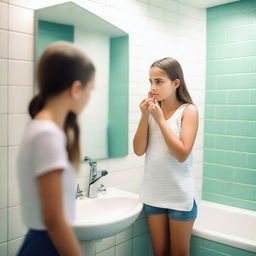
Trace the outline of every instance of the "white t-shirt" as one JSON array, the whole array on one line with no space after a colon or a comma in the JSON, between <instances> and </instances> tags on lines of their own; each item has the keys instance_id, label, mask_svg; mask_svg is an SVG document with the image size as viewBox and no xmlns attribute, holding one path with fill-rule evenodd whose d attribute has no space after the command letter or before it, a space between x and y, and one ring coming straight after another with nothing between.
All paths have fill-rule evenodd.
<instances>
[{"instance_id":1,"label":"white t-shirt","mask_svg":"<svg viewBox=\"0 0 256 256\"><path fill-rule=\"evenodd\" d=\"M194 186L194 181L192 173L192 169L193 157L191 152L187 159L181 163L171 154L158 125L151 115L149 118L149 136L145 159L144 175L140 191L140 198L143 203L156 207L172 209L183 211L190 211L193 206L193 202L196 197L196 192ZM180 136L182 112L188 104L182 104L176 111L166 122L178 138Z\"/></svg>"},{"instance_id":2,"label":"white t-shirt","mask_svg":"<svg viewBox=\"0 0 256 256\"><path fill-rule=\"evenodd\" d=\"M65 216L68 222L72 224L74 218L75 198L75 174L69 161L66 149L66 137L64 132L53 122L49 120L37 120L33 119L27 125L23 137L18 158L18 176L19 182L22 214L25 225L29 228L37 230L45 230L46 228L42 220L41 205L37 182L37 178L47 172L62 168L62 197Z\"/></svg>"}]
</instances>

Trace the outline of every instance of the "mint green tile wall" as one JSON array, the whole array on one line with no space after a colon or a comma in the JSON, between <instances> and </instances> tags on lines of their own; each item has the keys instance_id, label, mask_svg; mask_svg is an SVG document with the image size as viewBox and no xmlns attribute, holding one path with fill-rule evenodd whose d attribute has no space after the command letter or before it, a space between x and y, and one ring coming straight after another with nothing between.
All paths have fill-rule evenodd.
<instances>
[{"instance_id":1,"label":"mint green tile wall","mask_svg":"<svg viewBox=\"0 0 256 256\"><path fill-rule=\"evenodd\" d=\"M191 256L242 256L251 256L255 255L255 253L230 246L212 241L195 236L192 236L190 250Z\"/></svg>"},{"instance_id":2,"label":"mint green tile wall","mask_svg":"<svg viewBox=\"0 0 256 256\"><path fill-rule=\"evenodd\" d=\"M207 67L206 90L205 125L204 148L204 163L203 186L202 199L207 200L252 210L256 210L256 0L243 0L236 2L218 6L207 9Z\"/></svg>"},{"instance_id":3,"label":"mint green tile wall","mask_svg":"<svg viewBox=\"0 0 256 256\"><path fill-rule=\"evenodd\" d=\"M108 135L108 157L119 157L124 156L128 154L128 104L129 72L128 74L129 66L129 54L128 50L129 46L129 40L128 36L123 36L121 37L111 38L110 43L110 65L109 92L109 112Z\"/></svg>"}]
</instances>

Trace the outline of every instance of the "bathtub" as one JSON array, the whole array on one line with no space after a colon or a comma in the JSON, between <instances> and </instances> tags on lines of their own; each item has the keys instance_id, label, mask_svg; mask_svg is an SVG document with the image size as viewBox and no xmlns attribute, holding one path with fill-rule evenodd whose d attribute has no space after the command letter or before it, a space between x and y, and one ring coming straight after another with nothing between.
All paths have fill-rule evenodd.
<instances>
[{"instance_id":1,"label":"bathtub","mask_svg":"<svg viewBox=\"0 0 256 256\"><path fill-rule=\"evenodd\" d=\"M198 212L198 217L195 222L192 235L198 237L216 242L245 250L256 253L256 212L238 208L201 200L199 203Z\"/></svg>"}]
</instances>

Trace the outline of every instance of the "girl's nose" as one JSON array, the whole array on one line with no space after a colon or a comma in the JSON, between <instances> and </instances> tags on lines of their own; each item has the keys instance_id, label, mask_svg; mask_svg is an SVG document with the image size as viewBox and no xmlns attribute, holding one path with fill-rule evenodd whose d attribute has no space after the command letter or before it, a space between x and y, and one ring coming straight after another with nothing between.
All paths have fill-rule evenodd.
<instances>
[{"instance_id":1,"label":"girl's nose","mask_svg":"<svg viewBox=\"0 0 256 256\"><path fill-rule=\"evenodd\" d=\"M156 85L154 84L151 85L151 90L154 91L156 90Z\"/></svg>"}]
</instances>

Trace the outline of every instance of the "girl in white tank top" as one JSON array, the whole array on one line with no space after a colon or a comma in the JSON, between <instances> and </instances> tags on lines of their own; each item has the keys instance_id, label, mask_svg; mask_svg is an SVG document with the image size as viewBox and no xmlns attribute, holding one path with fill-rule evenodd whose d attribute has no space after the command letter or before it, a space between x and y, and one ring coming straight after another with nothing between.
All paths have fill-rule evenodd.
<instances>
[{"instance_id":1,"label":"girl in white tank top","mask_svg":"<svg viewBox=\"0 0 256 256\"><path fill-rule=\"evenodd\" d=\"M196 216L196 204L195 202L196 194L192 172L192 164L193 160L192 151L198 127L198 112L196 106L193 104L185 83L181 66L175 59L169 57L157 61L152 64L149 73L151 88L147 98L141 102L140 107L142 115L134 138L134 151L139 156L146 153L145 160L145 168L144 175L140 191L140 199L145 205L145 211L147 215L148 224L155 255L178 255L189 256L190 240L193 226Z\"/></svg>"}]
</instances>

